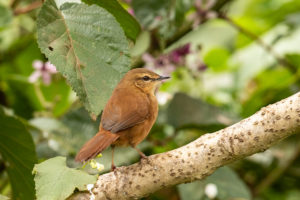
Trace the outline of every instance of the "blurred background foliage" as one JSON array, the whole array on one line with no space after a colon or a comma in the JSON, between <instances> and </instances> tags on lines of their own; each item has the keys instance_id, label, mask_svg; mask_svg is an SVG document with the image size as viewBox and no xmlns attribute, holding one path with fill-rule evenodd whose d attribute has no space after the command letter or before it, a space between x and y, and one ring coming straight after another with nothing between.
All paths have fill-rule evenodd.
<instances>
[{"instance_id":1,"label":"blurred background foliage","mask_svg":"<svg viewBox=\"0 0 300 200\"><path fill-rule=\"evenodd\" d=\"M140 146L147 155L164 152L182 146L206 133L219 130L255 113L263 106L276 102L299 91L300 81L300 0L126 0L120 4L142 25L142 30L135 42L130 43L131 67L145 67L165 75L171 75L172 79L164 84L157 94L160 106L158 119L149 136ZM34 185L31 173L33 164L59 155L66 156L68 165L74 167L81 167L73 159L80 147L97 132L100 119L93 121L61 74L55 72L55 66L49 63L38 47L36 35L36 17L42 3L38 0L0 0L0 178L0 199L6 199L5 195L17 199L29 199L34 196ZM168 199L172 200L209 199L220 199L295 200L300 198L300 147L299 136L295 135L266 151L236 162L218 170L205 180L161 190L144 199ZM129 148L117 148L115 159L117 165L128 165L139 160L137 153ZM111 159L110 148L98 159L109 171ZM91 173L96 173L92 169L86 168ZM24 173L30 175L20 176Z\"/></svg>"}]
</instances>

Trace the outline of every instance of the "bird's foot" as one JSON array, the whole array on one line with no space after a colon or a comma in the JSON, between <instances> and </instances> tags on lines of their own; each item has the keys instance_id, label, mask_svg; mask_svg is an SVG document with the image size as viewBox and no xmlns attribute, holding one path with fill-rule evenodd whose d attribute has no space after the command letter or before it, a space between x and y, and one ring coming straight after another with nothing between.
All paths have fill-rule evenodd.
<instances>
[{"instance_id":1,"label":"bird's foot","mask_svg":"<svg viewBox=\"0 0 300 200\"><path fill-rule=\"evenodd\" d=\"M141 156L140 159L140 163L143 164L148 164L152 165L152 163L151 159L147 156L143 155L145 156Z\"/></svg>"},{"instance_id":2,"label":"bird's foot","mask_svg":"<svg viewBox=\"0 0 300 200\"><path fill-rule=\"evenodd\" d=\"M141 153L140 156L140 160L145 159L149 160L148 159L148 158L145 154Z\"/></svg>"},{"instance_id":3,"label":"bird's foot","mask_svg":"<svg viewBox=\"0 0 300 200\"><path fill-rule=\"evenodd\" d=\"M111 172L113 172L117 169L115 165L112 164L111 167Z\"/></svg>"},{"instance_id":4,"label":"bird's foot","mask_svg":"<svg viewBox=\"0 0 300 200\"><path fill-rule=\"evenodd\" d=\"M135 150L139 153L140 157L140 163L142 164L146 162L150 164L151 164L151 161L150 160L144 153L134 146L131 146L135 149L137 149Z\"/></svg>"},{"instance_id":5,"label":"bird's foot","mask_svg":"<svg viewBox=\"0 0 300 200\"><path fill-rule=\"evenodd\" d=\"M144 159L148 159L148 158L143 152L136 148L135 148L139 154L140 156L140 160Z\"/></svg>"}]
</instances>

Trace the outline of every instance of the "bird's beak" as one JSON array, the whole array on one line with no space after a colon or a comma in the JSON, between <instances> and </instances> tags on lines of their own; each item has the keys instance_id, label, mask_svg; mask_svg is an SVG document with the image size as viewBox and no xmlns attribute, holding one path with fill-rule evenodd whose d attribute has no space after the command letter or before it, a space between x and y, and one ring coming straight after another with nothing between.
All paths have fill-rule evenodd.
<instances>
[{"instance_id":1,"label":"bird's beak","mask_svg":"<svg viewBox=\"0 0 300 200\"><path fill-rule=\"evenodd\" d=\"M167 77L161 76L155 80L161 81L162 80L169 79L171 77L165 76Z\"/></svg>"}]
</instances>

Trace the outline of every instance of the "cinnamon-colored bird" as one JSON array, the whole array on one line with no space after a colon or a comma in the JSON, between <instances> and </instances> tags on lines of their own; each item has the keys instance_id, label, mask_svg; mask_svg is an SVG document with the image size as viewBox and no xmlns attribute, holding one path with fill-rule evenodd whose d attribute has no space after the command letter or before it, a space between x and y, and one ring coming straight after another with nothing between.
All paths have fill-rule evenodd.
<instances>
[{"instance_id":1,"label":"cinnamon-colored bird","mask_svg":"<svg viewBox=\"0 0 300 200\"><path fill-rule=\"evenodd\" d=\"M136 147L148 134L154 123L157 117L158 109L158 104L155 96L155 92L162 80L170 78L168 77L164 77L146 69L139 68L128 71L126 74L116 87L105 107L102 115L98 133L86 143L85 143L74 160L82 162L86 161L95 157L110 145L112 146L112 170L116 169L113 161L114 149L115 146L130 146L136 149L143 159L147 157Z\"/></svg>"}]
</instances>

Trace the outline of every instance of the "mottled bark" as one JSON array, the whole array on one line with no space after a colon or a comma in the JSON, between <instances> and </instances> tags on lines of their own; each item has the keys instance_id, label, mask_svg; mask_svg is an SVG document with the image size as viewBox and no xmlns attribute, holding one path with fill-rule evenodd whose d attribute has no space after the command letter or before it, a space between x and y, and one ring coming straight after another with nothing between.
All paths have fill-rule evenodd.
<instances>
[{"instance_id":1,"label":"mottled bark","mask_svg":"<svg viewBox=\"0 0 300 200\"><path fill-rule=\"evenodd\" d=\"M236 160L265 150L274 144L294 133L300 132L300 92L288 98L276 103L263 108L252 116L222 130L209 134L204 135L192 142L180 148L164 153L149 156L147 160L125 167L119 167L117 171L108 173L100 176L93 191L97 199L137 199L148 195L162 188L182 183L190 182L201 179L211 174L218 168ZM89 199L89 195L82 193L73 196L72 199Z\"/></svg>"}]
</instances>

